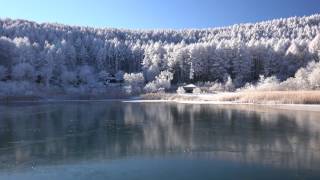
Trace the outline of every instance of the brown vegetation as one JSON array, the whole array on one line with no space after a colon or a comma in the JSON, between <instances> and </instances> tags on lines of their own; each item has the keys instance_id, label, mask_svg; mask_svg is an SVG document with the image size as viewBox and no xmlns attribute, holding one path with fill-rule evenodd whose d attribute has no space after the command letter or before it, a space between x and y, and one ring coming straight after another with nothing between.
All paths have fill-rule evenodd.
<instances>
[{"instance_id":1,"label":"brown vegetation","mask_svg":"<svg viewBox=\"0 0 320 180\"><path fill-rule=\"evenodd\" d=\"M142 99L149 100L158 100L181 101L210 101L218 103L220 102L241 103L264 104L320 104L320 91L242 91L238 92L229 92L213 94L174 94L158 93L154 93L142 95Z\"/></svg>"},{"instance_id":2,"label":"brown vegetation","mask_svg":"<svg viewBox=\"0 0 320 180\"><path fill-rule=\"evenodd\" d=\"M252 103L261 104L266 103L271 104L269 103L280 104L320 104L320 91L245 91L247 92L242 92L226 94L220 97L219 100L222 101L230 101L244 103Z\"/></svg>"}]
</instances>

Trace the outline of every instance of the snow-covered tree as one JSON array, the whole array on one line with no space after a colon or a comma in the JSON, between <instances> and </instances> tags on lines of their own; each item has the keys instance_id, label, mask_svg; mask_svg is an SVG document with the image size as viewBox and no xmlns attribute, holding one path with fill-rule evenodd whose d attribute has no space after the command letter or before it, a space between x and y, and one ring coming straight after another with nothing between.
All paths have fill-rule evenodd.
<instances>
[{"instance_id":1,"label":"snow-covered tree","mask_svg":"<svg viewBox=\"0 0 320 180\"><path fill-rule=\"evenodd\" d=\"M147 92L158 92L160 90L166 90L170 88L171 86L171 82L173 78L173 73L172 73L168 71L162 71L155 79L154 81L150 82L145 86L144 90Z\"/></svg>"},{"instance_id":2,"label":"snow-covered tree","mask_svg":"<svg viewBox=\"0 0 320 180\"><path fill-rule=\"evenodd\" d=\"M27 63L20 63L16 65L14 65L12 71L12 75L15 80L25 80L34 81L35 75L35 70L33 66L31 64Z\"/></svg>"},{"instance_id":3,"label":"snow-covered tree","mask_svg":"<svg viewBox=\"0 0 320 180\"><path fill-rule=\"evenodd\" d=\"M1 65L0 66L0 81L3 80L5 80L7 76L8 71L7 68Z\"/></svg>"},{"instance_id":4,"label":"snow-covered tree","mask_svg":"<svg viewBox=\"0 0 320 180\"><path fill-rule=\"evenodd\" d=\"M23 20L0 19L0 64L5 70L4 76L2 72L3 84L15 84L24 83L23 87L32 87L35 83L45 85L47 89L54 88L64 89L64 86L74 86L74 91L81 90L86 85L92 89L110 88L114 85L106 83L107 78L116 78L120 80L124 73L143 73L143 77L148 84L149 89L158 89L166 85L157 79L162 72L172 72L173 79L170 83L202 82L209 81L225 86L226 79L229 75L233 85L238 88L247 83L257 83L261 74L267 77L274 77L283 82L285 86L290 87L294 84L305 89L318 87L317 70L310 70L307 64L312 61L319 62L320 32L320 14L308 16L278 19L252 24L241 24L222 28L179 30L126 30L110 28L98 29L87 27L77 27L58 24L39 23Z\"/></svg>"},{"instance_id":5,"label":"snow-covered tree","mask_svg":"<svg viewBox=\"0 0 320 180\"><path fill-rule=\"evenodd\" d=\"M94 84L95 82L95 78L94 71L92 67L87 65L84 65L80 67L79 70L78 76L80 83L85 84Z\"/></svg>"},{"instance_id":6,"label":"snow-covered tree","mask_svg":"<svg viewBox=\"0 0 320 180\"><path fill-rule=\"evenodd\" d=\"M129 94L134 94L141 93L144 85L145 81L144 77L142 73L129 73L124 74L124 81L126 85L130 90Z\"/></svg>"}]
</instances>

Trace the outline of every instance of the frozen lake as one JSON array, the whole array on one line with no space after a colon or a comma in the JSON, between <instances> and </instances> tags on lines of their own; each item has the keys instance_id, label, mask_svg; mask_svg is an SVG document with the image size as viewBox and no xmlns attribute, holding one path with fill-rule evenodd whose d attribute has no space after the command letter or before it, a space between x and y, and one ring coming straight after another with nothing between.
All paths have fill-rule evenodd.
<instances>
[{"instance_id":1,"label":"frozen lake","mask_svg":"<svg viewBox=\"0 0 320 180\"><path fill-rule=\"evenodd\" d=\"M167 103L163 102L153 103L136 103L113 101L106 102L67 102L45 103L24 103L4 105L0 105L0 180L68 180L75 179L79 180L96 179L160 179L184 179L283 179L320 179L320 112L281 110L245 105L199 105Z\"/></svg>"}]
</instances>

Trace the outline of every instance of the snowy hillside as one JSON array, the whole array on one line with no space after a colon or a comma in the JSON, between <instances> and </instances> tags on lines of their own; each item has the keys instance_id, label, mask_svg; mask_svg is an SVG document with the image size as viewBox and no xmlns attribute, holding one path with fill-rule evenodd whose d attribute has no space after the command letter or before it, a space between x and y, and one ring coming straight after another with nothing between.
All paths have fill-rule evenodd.
<instances>
[{"instance_id":1,"label":"snowy hillside","mask_svg":"<svg viewBox=\"0 0 320 180\"><path fill-rule=\"evenodd\" d=\"M320 54L320 14L305 17L295 17L284 19L280 19L253 24L241 24L223 28L179 30L132 30L110 29L97 29L86 27L79 27L56 24L39 24L31 21L4 19L0 20L0 95L27 95L53 93L78 93L107 94L114 89L120 89L124 93L139 93L143 91L151 92L170 87L170 81L175 84L187 82L202 82L213 81L224 82L230 77L237 88L249 82L257 82L261 74L266 77L273 76L282 81L294 76L297 70L305 66L312 61L318 62ZM121 86L123 77L125 85Z\"/></svg>"}]
</instances>

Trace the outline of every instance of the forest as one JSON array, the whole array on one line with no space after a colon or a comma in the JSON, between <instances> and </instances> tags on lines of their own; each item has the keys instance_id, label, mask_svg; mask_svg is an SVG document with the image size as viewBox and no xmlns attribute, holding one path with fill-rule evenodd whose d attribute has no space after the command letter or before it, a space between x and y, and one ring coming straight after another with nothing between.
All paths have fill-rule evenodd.
<instances>
[{"instance_id":1,"label":"forest","mask_svg":"<svg viewBox=\"0 0 320 180\"><path fill-rule=\"evenodd\" d=\"M95 95L122 94L135 94L151 92L168 91L173 87L177 87L186 83L209 84L213 89L227 84L229 88L222 88L228 90L255 86L273 88L279 90L320 89L320 14L310 16L285 18L255 23L238 24L226 27L205 29L157 30L133 30L109 28L96 28L44 23L41 24L25 20L0 19L0 95L39 95L62 94L91 94Z\"/></svg>"}]
</instances>

